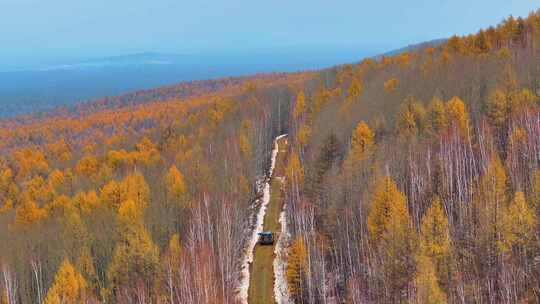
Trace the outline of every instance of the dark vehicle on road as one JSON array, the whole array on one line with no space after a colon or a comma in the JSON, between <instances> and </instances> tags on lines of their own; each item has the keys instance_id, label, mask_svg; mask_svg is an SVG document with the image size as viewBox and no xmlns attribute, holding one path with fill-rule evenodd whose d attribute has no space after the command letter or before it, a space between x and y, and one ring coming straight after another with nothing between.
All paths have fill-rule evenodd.
<instances>
[{"instance_id":1,"label":"dark vehicle on road","mask_svg":"<svg viewBox=\"0 0 540 304\"><path fill-rule=\"evenodd\" d=\"M273 245L274 241L274 237L272 232L270 232L266 231L268 232L263 232L259 233L259 244L262 245Z\"/></svg>"}]
</instances>

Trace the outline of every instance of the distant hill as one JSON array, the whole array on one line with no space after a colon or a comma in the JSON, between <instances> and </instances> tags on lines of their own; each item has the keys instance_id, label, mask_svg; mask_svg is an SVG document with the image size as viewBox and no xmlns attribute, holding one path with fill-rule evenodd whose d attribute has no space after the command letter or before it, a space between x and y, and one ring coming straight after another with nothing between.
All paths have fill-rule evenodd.
<instances>
[{"instance_id":1,"label":"distant hill","mask_svg":"<svg viewBox=\"0 0 540 304\"><path fill-rule=\"evenodd\" d=\"M190 62L188 55L171 54L167 54L149 52L139 53L119 56L115 56L93 59L82 60L56 65L48 65L37 69L43 71L86 69L87 70L108 67L126 67L141 66L164 65L172 65L185 64Z\"/></svg>"},{"instance_id":2,"label":"distant hill","mask_svg":"<svg viewBox=\"0 0 540 304\"><path fill-rule=\"evenodd\" d=\"M0 72L0 117L5 117L49 110L58 106L73 105L84 101L123 94L134 91L172 85L188 81L248 75L259 73L286 72L306 70L332 66L338 63L350 62L373 54L358 52L329 52L314 50L306 53L282 53L264 54L206 55L150 53L143 53L75 61L59 64L38 66L31 69Z\"/></svg>"},{"instance_id":3,"label":"distant hill","mask_svg":"<svg viewBox=\"0 0 540 304\"><path fill-rule=\"evenodd\" d=\"M391 51L376 57L385 56L392 56L406 52L413 51L421 49L428 47L435 47L440 45L446 42L448 40L446 39L436 39L432 40L420 43L408 45L408 46L394 50Z\"/></svg>"}]
</instances>

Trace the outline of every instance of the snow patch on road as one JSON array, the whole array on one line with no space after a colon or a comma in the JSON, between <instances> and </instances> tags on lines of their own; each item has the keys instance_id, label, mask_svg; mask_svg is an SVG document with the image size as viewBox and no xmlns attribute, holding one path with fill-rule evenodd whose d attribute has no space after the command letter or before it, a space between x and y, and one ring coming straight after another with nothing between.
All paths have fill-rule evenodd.
<instances>
[{"instance_id":1,"label":"snow patch on road","mask_svg":"<svg viewBox=\"0 0 540 304\"><path fill-rule=\"evenodd\" d=\"M274 285L274 292L275 300L277 304L287 304L292 303L290 297L288 289L286 277L287 261L287 248L290 238L290 234L288 230L285 210L287 209L285 204L282 211L280 215L279 221L281 225L281 232L275 248L275 258L273 262L275 282Z\"/></svg>"},{"instance_id":2,"label":"snow patch on road","mask_svg":"<svg viewBox=\"0 0 540 304\"><path fill-rule=\"evenodd\" d=\"M256 215L255 224L243 256L241 266L241 275L239 284L237 290L240 303L244 304L248 304L248 295L250 280L250 266L253 261L254 249L258 240L258 234L263 231L263 227L264 219L267 207L270 201L270 182L275 166L278 150L278 140L287 135L285 134L277 137L274 141L274 146L272 151L270 167L263 187L263 191L262 202L258 212Z\"/></svg>"}]
</instances>

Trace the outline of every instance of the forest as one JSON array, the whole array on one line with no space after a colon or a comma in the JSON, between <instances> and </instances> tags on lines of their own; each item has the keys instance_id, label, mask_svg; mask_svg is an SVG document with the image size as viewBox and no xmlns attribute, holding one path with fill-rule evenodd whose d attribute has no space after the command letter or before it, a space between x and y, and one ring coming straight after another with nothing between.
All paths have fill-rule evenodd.
<instances>
[{"instance_id":1,"label":"forest","mask_svg":"<svg viewBox=\"0 0 540 304\"><path fill-rule=\"evenodd\" d=\"M440 43L318 71L264 75L195 83L135 93L44 113L0 120L0 245L0 304L32 303L237 303L241 256L251 228L249 220L257 206L252 203L261 195L258 184L268 170L274 139L281 134L289 134L281 196L291 233L286 274L289 294L293 303L539 303L540 297L540 9L523 18L508 17L499 24L466 36L453 36Z\"/></svg>"}]
</instances>

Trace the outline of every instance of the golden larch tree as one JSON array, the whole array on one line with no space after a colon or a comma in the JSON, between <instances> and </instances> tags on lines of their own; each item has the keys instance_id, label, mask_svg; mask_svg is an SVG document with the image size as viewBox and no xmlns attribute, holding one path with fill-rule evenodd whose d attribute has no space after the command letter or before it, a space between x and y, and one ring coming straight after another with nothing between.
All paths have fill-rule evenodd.
<instances>
[{"instance_id":1,"label":"golden larch tree","mask_svg":"<svg viewBox=\"0 0 540 304\"><path fill-rule=\"evenodd\" d=\"M88 246L84 245L80 250L80 252L76 260L76 264L77 268L81 273L87 282L88 284L88 290L95 294L98 294L99 280L95 267L94 260L91 250Z\"/></svg>"},{"instance_id":2,"label":"golden larch tree","mask_svg":"<svg viewBox=\"0 0 540 304\"><path fill-rule=\"evenodd\" d=\"M351 102L355 100L362 94L363 90L363 84L360 79L354 78L353 78L350 85L348 90L348 94L347 98L349 102Z\"/></svg>"},{"instance_id":3,"label":"golden larch tree","mask_svg":"<svg viewBox=\"0 0 540 304\"><path fill-rule=\"evenodd\" d=\"M304 180L304 171L299 157L297 153L293 151L289 157L285 172L287 180L290 182L288 183L294 183L298 185L302 185Z\"/></svg>"},{"instance_id":4,"label":"golden larch tree","mask_svg":"<svg viewBox=\"0 0 540 304\"><path fill-rule=\"evenodd\" d=\"M23 200L15 210L15 224L22 227L29 227L34 224L45 218L47 214L46 211L38 207L35 202L25 197Z\"/></svg>"},{"instance_id":5,"label":"golden larch tree","mask_svg":"<svg viewBox=\"0 0 540 304\"><path fill-rule=\"evenodd\" d=\"M297 298L301 296L303 279L306 269L306 264L307 252L303 241L301 237L297 237L294 241L289 249L288 261L286 273L286 277L289 290L290 293L293 298Z\"/></svg>"},{"instance_id":6,"label":"golden larch tree","mask_svg":"<svg viewBox=\"0 0 540 304\"><path fill-rule=\"evenodd\" d=\"M402 233L409 229L409 216L407 208L405 196L398 190L396 185L392 179L388 176L377 178L371 198L370 208L368 218L368 230L371 240L376 243L379 243L390 237L392 232ZM392 229L402 230L400 231L393 231Z\"/></svg>"},{"instance_id":7,"label":"golden larch tree","mask_svg":"<svg viewBox=\"0 0 540 304\"><path fill-rule=\"evenodd\" d=\"M185 198L187 191L186 185L185 183L183 174L179 171L175 165L172 165L169 169L167 174L165 178L165 182L167 187L167 191L169 198L178 204L181 204Z\"/></svg>"},{"instance_id":8,"label":"golden larch tree","mask_svg":"<svg viewBox=\"0 0 540 304\"><path fill-rule=\"evenodd\" d=\"M53 283L47 293L44 304L82 303L84 303L87 297L87 284L83 276L79 273L67 259L64 259L60 266Z\"/></svg>"},{"instance_id":9,"label":"golden larch tree","mask_svg":"<svg viewBox=\"0 0 540 304\"><path fill-rule=\"evenodd\" d=\"M507 252L517 247L520 253L528 249L532 249L535 243L537 222L536 214L529 207L526 201L524 193L520 191L518 191L502 216L502 239L499 244L503 252Z\"/></svg>"},{"instance_id":10,"label":"golden larch tree","mask_svg":"<svg viewBox=\"0 0 540 304\"><path fill-rule=\"evenodd\" d=\"M251 144L247 136L244 132L241 132L238 137L238 143L240 152L244 160L250 159L252 153L252 149Z\"/></svg>"},{"instance_id":11,"label":"golden larch tree","mask_svg":"<svg viewBox=\"0 0 540 304\"><path fill-rule=\"evenodd\" d=\"M434 133L437 134L447 129L448 127L448 119L445 106L441 100L437 98L433 98L428 106L428 122L430 130Z\"/></svg>"},{"instance_id":12,"label":"golden larch tree","mask_svg":"<svg viewBox=\"0 0 540 304\"><path fill-rule=\"evenodd\" d=\"M311 131L310 127L306 124L301 124L298 130L296 139L301 148L303 148L307 145Z\"/></svg>"},{"instance_id":13,"label":"golden larch tree","mask_svg":"<svg viewBox=\"0 0 540 304\"><path fill-rule=\"evenodd\" d=\"M501 128L505 125L508 115L508 108L507 97L504 91L499 89L495 89L489 93L488 97L485 104L486 110L486 115L491 125L496 128Z\"/></svg>"},{"instance_id":14,"label":"golden larch tree","mask_svg":"<svg viewBox=\"0 0 540 304\"><path fill-rule=\"evenodd\" d=\"M124 200L131 199L143 209L148 205L149 201L150 194L150 190L148 185L143 175L139 172L136 172L129 175L124 179L120 185L125 196Z\"/></svg>"},{"instance_id":15,"label":"golden larch tree","mask_svg":"<svg viewBox=\"0 0 540 304\"><path fill-rule=\"evenodd\" d=\"M370 156L373 151L375 143L375 135L374 133L365 122L361 121L357 125L352 134L351 141L351 152L353 157L355 161L360 161Z\"/></svg>"},{"instance_id":16,"label":"golden larch tree","mask_svg":"<svg viewBox=\"0 0 540 304\"><path fill-rule=\"evenodd\" d=\"M450 240L449 223L439 198L435 198L430 207L426 212L422 219L421 225L420 242L420 249L422 253L434 259L438 262L442 262L447 259L450 253Z\"/></svg>"},{"instance_id":17,"label":"golden larch tree","mask_svg":"<svg viewBox=\"0 0 540 304\"><path fill-rule=\"evenodd\" d=\"M120 185L117 181L112 180L106 184L101 188L99 198L102 204L112 209L117 210L122 202L125 198L125 194L124 194Z\"/></svg>"},{"instance_id":18,"label":"golden larch tree","mask_svg":"<svg viewBox=\"0 0 540 304\"><path fill-rule=\"evenodd\" d=\"M82 192L82 191L76 194L73 198L73 205L79 209L83 214L89 214L97 208L100 204L100 200L98 196L95 191Z\"/></svg>"},{"instance_id":19,"label":"golden larch tree","mask_svg":"<svg viewBox=\"0 0 540 304\"><path fill-rule=\"evenodd\" d=\"M411 281L415 270L415 265L414 256L416 239L414 230L412 229L405 196L398 190L396 185L392 179L388 176L384 176L379 178L376 182L373 190L367 222L368 233L371 242L379 254L377 259L380 259L381 265L381 273L387 285L391 299L387 300L398 301L402 298L403 292Z\"/></svg>"},{"instance_id":20,"label":"golden larch tree","mask_svg":"<svg viewBox=\"0 0 540 304\"><path fill-rule=\"evenodd\" d=\"M420 304L442 304L447 303L447 297L440 287L438 281L436 270L432 262L432 259L424 255L417 256L417 267L414 279L414 284L416 289L415 300L414 302Z\"/></svg>"},{"instance_id":21,"label":"golden larch tree","mask_svg":"<svg viewBox=\"0 0 540 304\"><path fill-rule=\"evenodd\" d=\"M116 247L113 252L111 261L107 268L106 275L108 283L108 287L105 293L108 298L112 301L121 301L126 295L133 296L137 294L147 297L152 297L155 293L156 281L159 275L159 250L152 240L142 222L143 209L141 205L132 200L127 200L123 202L118 210L117 220L120 233L120 239Z\"/></svg>"},{"instance_id":22,"label":"golden larch tree","mask_svg":"<svg viewBox=\"0 0 540 304\"><path fill-rule=\"evenodd\" d=\"M466 135L468 131L469 121L468 114L466 110L465 103L458 97L454 95L447 103L446 108L449 120L451 124L455 124L462 135Z\"/></svg>"},{"instance_id":23,"label":"golden larch tree","mask_svg":"<svg viewBox=\"0 0 540 304\"><path fill-rule=\"evenodd\" d=\"M384 82L384 89L387 93L391 93L395 91L397 88L399 84L399 80L395 78L392 78Z\"/></svg>"},{"instance_id":24,"label":"golden larch tree","mask_svg":"<svg viewBox=\"0 0 540 304\"><path fill-rule=\"evenodd\" d=\"M304 114L306 106L305 96L303 91L300 91L297 96L296 99L296 101L294 105L293 114L294 119L297 120Z\"/></svg>"},{"instance_id":25,"label":"golden larch tree","mask_svg":"<svg viewBox=\"0 0 540 304\"><path fill-rule=\"evenodd\" d=\"M98 172L99 168L99 163L97 159L95 157L91 156L85 156L79 160L75 168L75 172L79 175L88 178L92 178L96 176Z\"/></svg>"},{"instance_id":26,"label":"golden larch tree","mask_svg":"<svg viewBox=\"0 0 540 304\"><path fill-rule=\"evenodd\" d=\"M530 196L530 200L529 202L534 212L538 215L540 215L540 169L538 169L532 173L532 187Z\"/></svg>"},{"instance_id":27,"label":"golden larch tree","mask_svg":"<svg viewBox=\"0 0 540 304\"><path fill-rule=\"evenodd\" d=\"M407 107L403 107L397 116L396 123L397 134L405 138L409 138L417 135L418 131L418 128L415 117L413 112L411 112Z\"/></svg>"},{"instance_id":28,"label":"golden larch tree","mask_svg":"<svg viewBox=\"0 0 540 304\"><path fill-rule=\"evenodd\" d=\"M477 236L476 241L481 249L487 251L488 258L493 259L502 252L502 247L497 245L501 242L502 222L503 214L508 201L507 198L507 176L506 171L498 156L493 155L484 174L480 179L479 186L475 193L474 200L477 228Z\"/></svg>"},{"instance_id":29,"label":"golden larch tree","mask_svg":"<svg viewBox=\"0 0 540 304\"><path fill-rule=\"evenodd\" d=\"M441 282L445 285L448 283L449 279L451 263L451 244L449 226L448 220L439 198L435 198L423 217L421 223L419 245L419 256L423 256L430 259L435 269L437 280Z\"/></svg>"}]
</instances>

